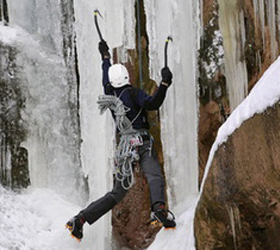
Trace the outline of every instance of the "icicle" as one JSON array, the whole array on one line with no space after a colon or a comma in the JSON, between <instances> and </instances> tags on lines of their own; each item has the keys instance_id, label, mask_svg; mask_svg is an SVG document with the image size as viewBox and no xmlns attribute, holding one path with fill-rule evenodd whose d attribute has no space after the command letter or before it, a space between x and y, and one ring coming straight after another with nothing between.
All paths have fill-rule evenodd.
<instances>
[{"instance_id":1,"label":"icicle","mask_svg":"<svg viewBox=\"0 0 280 250\"><path fill-rule=\"evenodd\" d=\"M0 181L3 185L4 184L5 176L4 162L5 150L4 146L5 144L5 137L4 133L1 132L0 137L0 160L1 166L0 164L1 169L0 174Z\"/></svg>"},{"instance_id":2,"label":"icicle","mask_svg":"<svg viewBox=\"0 0 280 250\"><path fill-rule=\"evenodd\" d=\"M255 17L257 17L258 9L258 0L253 0L253 4L254 8ZM255 26L257 26L256 22L257 18L255 18Z\"/></svg>"},{"instance_id":3,"label":"icicle","mask_svg":"<svg viewBox=\"0 0 280 250\"><path fill-rule=\"evenodd\" d=\"M259 49L256 54L256 62L258 63L256 63L258 66L258 71L261 71L262 64L261 57Z\"/></svg>"},{"instance_id":4,"label":"icicle","mask_svg":"<svg viewBox=\"0 0 280 250\"><path fill-rule=\"evenodd\" d=\"M11 157L11 153L10 149L8 145L5 146L7 147L6 152L5 167L7 175L6 174L7 186L11 188L12 186L12 173L11 175L12 168Z\"/></svg>"},{"instance_id":5,"label":"icicle","mask_svg":"<svg viewBox=\"0 0 280 250\"><path fill-rule=\"evenodd\" d=\"M204 25L203 18L204 17L203 14L203 0L200 0L200 6L199 10L200 18L201 34L202 37L203 35L203 29Z\"/></svg>"},{"instance_id":6,"label":"icicle","mask_svg":"<svg viewBox=\"0 0 280 250\"><path fill-rule=\"evenodd\" d=\"M277 5L276 3L277 11L277 19L276 20L278 25L277 28L279 34L280 26L280 0L277 0ZM279 41L279 37L278 35L278 39Z\"/></svg>"},{"instance_id":7,"label":"icicle","mask_svg":"<svg viewBox=\"0 0 280 250\"><path fill-rule=\"evenodd\" d=\"M244 16L244 12L243 9L240 13L240 23L241 41L241 52L244 57L245 49L246 37L245 24L244 20L245 20ZM248 95L248 90L247 73L246 65L247 64L243 63L242 64L243 69L241 69L244 73L244 83L243 88L244 89L240 88L239 97L243 99L242 100Z\"/></svg>"},{"instance_id":8,"label":"icicle","mask_svg":"<svg viewBox=\"0 0 280 250\"><path fill-rule=\"evenodd\" d=\"M229 98L231 110L235 109L241 102L245 97L247 93L247 88L248 82L246 65L244 59L245 28L244 19L244 15L243 11L240 11L238 7L238 0L229 1L225 1L219 0L219 16L220 14L219 23L223 37L225 57L225 73L227 81L227 86L229 94Z\"/></svg>"},{"instance_id":9,"label":"icicle","mask_svg":"<svg viewBox=\"0 0 280 250\"><path fill-rule=\"evenodd\" d=\"M236 234L235 226L235 222L233 209L232 207L228 208L227 206L228 214L229 212L230 221L232 232L233 239L234 245L234 249L237 249Z\"/></svg>"},{"instance_id":10,"label":"icicle","mask_svg":"<svg viewBox=\"0 0 280 250\"><path fill-rule=\"evenodd\" d=\"M265 18L264 5L263 1L265 0L259 0L259 15L261 26L262 35L263 47L264 52L265 50Z\"/></svg>"},{"instance_id":11,"label":"icicle","mask_svg":"<svg viewBox=\"0 0 280 250\"><path fill-rule=\"evenodd\" d=\"M277 36L276 20L280 19L279 13L279 9L277 14L275 11L276 7L277 6L275 5L280 6L280 2L279 0L275 1L274 0L270 1L264 0L255 0L253 1L255 16L255 27L257 28L260 22L262 35L263 48L264 52L266 48L265 45L266 45L265 28L265 17L267 17L267 23L269 27L270 41L270 47L272 60L275 60L277 56L278 47L276 34ZM278 18L276 19L276 14Z\"/></svg>"},{"instance_id":12,"label":"icicle","mask_svg":"<svg viewBox=\"0 0 280 250\"><path fill-rule=\"evenodd\" d=\"M9 18L8 11L7 1L5 0L0 0L0 21L2 21L6 26L9 22Z\"/></svg>"},{"instance_id":13,"label":"icicle","mask_svg":"<svg viewBox=\"0 0 280 250\"><path fill-rule=\"evenodd\" d=\"M275 60L277 56L277 52L278 48L276 38L276 24L275 20L276 20L275 6L275 2L274 0L272 1L267 1L267 13L268 21L270 36L271 55L271 59L274 61Z\"/></svg>"},{"instance_id":14,"label":"icicle","mask_svg":"<svg viewBox=\"0 0 280 250\"><path fill-rule=\"evenodd\" d=\"M0 136L1 150L0 155L1 153L1 171L0 178L1 176L0 183L3 184L3 185L11 188L12 186L12 179L11 172L12 168L11 161L11 152L8 145L7 146L7 142L5 134L2 132Z\"/></svg>"},{"instance_id":15,"label":"icicle","mask_svg":"<svg viewBox=\"0 0 280 250\"><path fill-rule=\"evenodd\" d=\"M265 50L265 22L264 5L263 0L253 0L254 11L255 15L255 24L256 30L258 27L260 23L261 26L261 32L262 36L263 50Z\"/></svg>"}]
</instances>

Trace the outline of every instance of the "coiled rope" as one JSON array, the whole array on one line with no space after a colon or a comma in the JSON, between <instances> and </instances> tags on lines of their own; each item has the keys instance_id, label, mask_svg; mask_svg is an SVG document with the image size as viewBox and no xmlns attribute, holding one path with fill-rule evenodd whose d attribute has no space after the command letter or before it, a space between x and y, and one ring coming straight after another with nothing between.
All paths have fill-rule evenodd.
<instances>
[{"instance_id":1,"label":"coiled rope","mask_svg":"<svg viewBox=\"0 0 280 250\"><path fill-rule=\"evenodd\" d=\"M116 125L120 133L120 139L117 147L114 154L115 168L115 175L117 180L121 182L123 188L127 190L133 185L134 181L133 168L133 164L139 161L139 156L137 152L137 147L143 144L142 138L140 132L132 128L133 123L141 113L142 109L141 108L135 118L131 121L127 118L126 114L129 110L118 97L109 95L100 95L97 102L98 103L101 115L104 114L107 109L109 109L114 112Z\"/></svg>"}]
</instances>

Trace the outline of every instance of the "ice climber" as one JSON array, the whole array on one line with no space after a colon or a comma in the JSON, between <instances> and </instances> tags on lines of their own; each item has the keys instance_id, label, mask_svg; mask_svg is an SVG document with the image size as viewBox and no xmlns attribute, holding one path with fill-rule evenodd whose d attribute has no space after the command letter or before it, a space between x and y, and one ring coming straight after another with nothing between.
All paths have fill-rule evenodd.
<instances>
[{"instance_id":1,"label":"ice climber","mask_svg":"<svg viewBox=\"0 0 280 250\"><path fill-rule=\"evenodd\" d=\"M135 161L138 161L141 168L148 182L150 193L151 217L151 224L163 226L166 228L172 228L176 226L174 215L170 211L166 209L165 198L165 185L161 170L153 144L153 139L149 132L149 125L147 119L147 111L152 110L157 110L162 104L165 98L167 90L172 83L172 73L168 67L164 67L161 71L162 80L155 94L151 96L147 94L142 90L131 86L127 69L121 64L117 64L111 65L109 49L106 42L103 39L99 44L99 50L101 54L102 61L104 96L98 101L102 109L110 108L117 125L117 132L119 140L115 158L116 170L113 189L102 197L93 202L67 222L66 226L74 237L81 241L83 234L83 226L85 222L92 224L102 216L112 209L125 195L130 187L133 183L133 173Z\"/></svg>"}]
</instances>

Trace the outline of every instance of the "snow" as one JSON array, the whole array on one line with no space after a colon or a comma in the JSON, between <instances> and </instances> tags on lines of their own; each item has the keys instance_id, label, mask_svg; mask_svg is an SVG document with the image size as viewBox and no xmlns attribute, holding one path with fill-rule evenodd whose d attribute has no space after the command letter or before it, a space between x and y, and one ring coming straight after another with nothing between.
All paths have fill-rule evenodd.
<instances>
[{"instance_id":1,"label":"snow","mask_svg":"<svg viewBox=\"0 0 280 250\"><path fill-rule=\"evenodd\" d=\"M70 250L87 249L92 249L92 245L94 241L90 234L90 229L87 228L86 236L82 244L69 237L69 231L65 229L65 223L81 208L64 200L56 193L48 189L29 188L22 193L17 194L6 190L0 186L0 232L1 236L0 245L0 250L27 250L36 249L49 250L66 249Z\"/></svg>"},{"instance_id":2,"label":"snow","mask_svg":"<svg viewBox=\"0 0 280 250\"><path fill-rule=\"evenodd\" d=\"M0 34L0 38L1 42L5 44L9 44L13 43L16 39L17 34L17 30L16 29L12 29L6 26L2 26L1 24Z\"/></svg>"},{"instance_id":3,"label":"snow","mask_svg":"<svg viewBox=\"0 0 280 250\"><path fill-rule=\"evenodd\" d=\"M99 228L100 224L95 224L94 229L90 226L86 224L84 228L84 238L80 244L69 236L69 232L65 228L65 223L82 208L67 201L51 189L30 188L20 193L15 193L5 189L0 186L0 231L1 237L0 246L0 250L10 250L14 249L27 250L35 249L50 250L56 250L60 249L75 250L81 249L85 250L90 249L110 249L107 247L98 248L95 230ZM193 216L195 209L195 202L198 197L194 197L187 202L190 204L187 210L177 217L177 226L175 230L163 230L159 232L155 241L149 248L153 250L162 249L168 249L189 250L194 249L193 226ZM105 238L108 245L110 240Z\"/></svg>"},{"instance_id":4,"label":"snow","mask_svg":"<svg viewBox=\"0 0 280 250\"><path fill-rule=\"evenodd\" d=\"M101 83L100 56L97 49L98 42L97 35L93 22L93 11L97 6L104 18L98 20L103 34L111 48L118 48L121 63L128 59L125 55L126 49L135 48L134 34L135 18L133 13L135 1L96 1L74 0L76 33L80 78L81 121L82 133L81 166L75 157L78 153L71 147L73 139L66 105L67 101L64 94L67 87L64 61L61 55L61 44L62 38L59 26L61 15L57 1L28 0L8 1L9 11L11 23L9 27L0 24L0 41L5 44L15 46L19 49L17 62L22 68L22 83L27 95L26 110L23 119L28 120L32 130L25 144L30 154L31 188L18 194L0 188L0 250L13 249L27 250L36 249L110 249L111 236L110 213L91 226L86 225L84 238L81 244L71 239L64 225L68 219L80 211L87 201L85 189L77 175L81 171L84 176L88 178L90 201L102 195L111 188L111 180L113 125L110 115L100 117L96 102L98 95L102 93ZM161 111L162 134L169 200L172 212L176 215L177 227L174 231L161 230L149 249L195 249L193 233L193 220L196 204L198 200L197 185L198 156L197 147L197 124L196 67L196 52L198 45L198 32L193 22L197 23L198 9L194 1L169 1L164 5L151 1L144 1L147 18L147 32L149 37L150 69L151 77L158 82L160 78L160 70L163 65L163 48L166 37L171 35L175 41L169 44L169 63L174 76L174 82L170 89ZM276 60L244 101L239 105L221 128L210 152L203 183L206 177L216 150L244 121L278 101L280 96L278 73L280 69L280 59ZM188 32L181 32L187 28Z\"/></svg>"}]
</instances>

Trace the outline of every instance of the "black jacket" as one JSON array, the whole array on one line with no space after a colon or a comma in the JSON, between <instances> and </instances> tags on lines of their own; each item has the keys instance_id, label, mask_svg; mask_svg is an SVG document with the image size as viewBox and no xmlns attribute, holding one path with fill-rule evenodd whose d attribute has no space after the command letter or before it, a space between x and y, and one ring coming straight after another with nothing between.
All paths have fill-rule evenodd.
<instances>
[{"instance_id":1,"label":"black jacket","mask_svg":"<svg viewBox=\"0 0 280 250\"><path fill-rule=\"evenodd\" d=\"M129 111L127 112L127 116L131 121L135 119L132 125L134 129L149 129L149 125L147 119L146 110L157 110L162 104L164 100L166 95L167 87L161 84L160 85L154 95L151 96L147 94L141 89L135 88L130 85L126 85L120 88L113 88L109 81L108 72L110 65L111 67L110 59L104 59L102 64L103 76L103 81L104 93L107 95L115 95L121 99L125 106L129 108ZM138 114L142 107L142 111L138 116Z\"/></svg>"}]
</instances>

